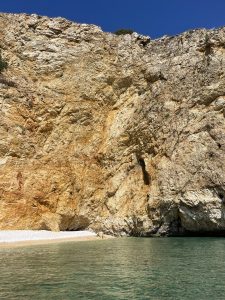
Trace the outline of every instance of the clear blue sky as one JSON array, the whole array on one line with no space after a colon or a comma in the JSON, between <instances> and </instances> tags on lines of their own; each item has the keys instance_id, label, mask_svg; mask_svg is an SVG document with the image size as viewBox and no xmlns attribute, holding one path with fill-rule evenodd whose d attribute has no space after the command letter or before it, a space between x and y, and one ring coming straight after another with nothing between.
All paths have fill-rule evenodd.
<instances>
[{"instance_id":1,"label":"clear blue sky","mask_svg":"<svg viewBox=\"0 0 225 300\"><path fill-rule=\"evenodd\" d=\"M0 11L17 13L21 12L28 13L35 13L52 17L55 16L61 16L77 22L90 23L101 26L104 31L109 31L113 32L118 29L123 28L129 28L143 34L150 35L153 39L166 34L173 35L191 29L204 27L209 28L225 26L225 0L0 0Z\"/></svg>"}]
</instances>

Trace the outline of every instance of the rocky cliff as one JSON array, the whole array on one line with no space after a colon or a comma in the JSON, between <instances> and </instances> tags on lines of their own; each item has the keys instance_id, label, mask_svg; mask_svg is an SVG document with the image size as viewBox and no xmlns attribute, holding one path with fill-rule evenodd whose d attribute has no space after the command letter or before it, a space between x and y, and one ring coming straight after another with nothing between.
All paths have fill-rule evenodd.
<instances>
[{"instance_id":1,"label":"rocky cliff","mask_svg":"<svg viewBox=\"0 0 225 300\"><path fill-rule=\"evenodd\" d=\"M120 235L185 234L191 232L212 232L219 233L225 231L225 28L214 30L197 30L186 32L178 36L152 40L137 34L118 36L111 33L105 33L97 26L73 23L63 18L52 19L35 15L0 14L0 33L2 56L9 66L0 76L0 229L29 229L74 230L89 228L107 233Z\"/></svg>"}]
</instances>

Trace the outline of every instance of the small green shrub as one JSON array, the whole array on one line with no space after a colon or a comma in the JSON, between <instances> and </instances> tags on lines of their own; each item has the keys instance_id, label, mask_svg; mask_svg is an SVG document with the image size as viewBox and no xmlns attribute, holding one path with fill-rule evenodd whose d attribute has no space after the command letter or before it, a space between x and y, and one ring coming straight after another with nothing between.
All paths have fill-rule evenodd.
<instances>
[{"instance_id":1,"label":"small green shrub","mask_svg":"<svg viewBox=\"0 0 225 300\"><path fill-rule=\"evenodd\" d=\"M5 70L8 66L8 64L2 57L1 52L0 55L0 73Z\"/></svg>"},{"instance_id":2,"label":"small green shrub","mask_svg":"<svg viewBox=\"0 0 225 300\"><path fill-rule=\"evenodd\" d=\"M115 30L114 34L119 35L121 35L132 34L134 31L130 29L120 29L116 31Z\"/></svg>"}]
</instances>

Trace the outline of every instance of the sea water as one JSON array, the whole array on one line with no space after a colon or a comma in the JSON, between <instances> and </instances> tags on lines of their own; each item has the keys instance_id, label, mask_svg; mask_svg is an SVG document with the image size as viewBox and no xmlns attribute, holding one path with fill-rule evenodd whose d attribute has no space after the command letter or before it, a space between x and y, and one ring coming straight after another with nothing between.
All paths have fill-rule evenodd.
<instances>
[{"instance_id":1,"label":"sea water","mask_svg":"<svg viewBox=\"0 0 225 300\"><path fill-rule=\"evenodd\" d=\"M94 300L129 299L225 299L225 238L206 238L190 237L188 238L121 238L101 241L79 242L68 242L56 244L40 245L7 249L0 249L0 299L40 299L44 300L55 299L65 300L70 299L90 299Z\"/></svg>"}]
</instances>

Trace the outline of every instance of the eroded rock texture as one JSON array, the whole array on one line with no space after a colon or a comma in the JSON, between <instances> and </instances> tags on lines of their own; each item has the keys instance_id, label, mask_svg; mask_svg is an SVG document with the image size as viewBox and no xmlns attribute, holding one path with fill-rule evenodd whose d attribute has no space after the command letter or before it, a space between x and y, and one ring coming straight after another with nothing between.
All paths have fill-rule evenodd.
<instances>
[{"instance_id":1,"label":"eroded rock texture","mask_svg":"<svg viewBox=\"0 0 225 300\"><path fill-rule=\"evenodd\" d=\"M102 32L97 26L76 24L61 18L51 19L34 15L0 14L0 32L2 55L10 65L0 78L0 229L28 229L77 230L89 227L97 231L121 235L182 234L186 232L222 232L225 227L225 28L214 30L196 30L174 37L166 37L150 41L145 37L136 34L120 36Z\"/></svg>"}]
</instances>

